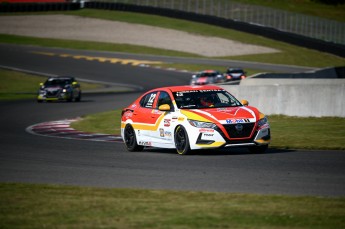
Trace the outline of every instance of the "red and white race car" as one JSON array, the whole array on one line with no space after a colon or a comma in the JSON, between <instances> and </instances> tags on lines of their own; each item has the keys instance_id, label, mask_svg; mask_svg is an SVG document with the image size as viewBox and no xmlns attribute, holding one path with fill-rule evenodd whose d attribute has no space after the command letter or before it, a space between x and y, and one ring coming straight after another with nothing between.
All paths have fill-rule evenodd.
<instances>
[{"instance_id":1,"label":"red and white race car","mask_svg":"<svg viewBox=\"0 0 345 229\"><path fill-rule=\"evenodd\" d=\"M154 89L145 93L122 111L121 126L121 135L129 151L140 151L146 146L165 148L175 148L179 154L186 154L195 149L209 149L225 147L247 147L252 152L264 152L267 148L270 141L270 127L266 116L253 107L249 106L246 100L240 102L227 91L217 86L174 86Z\"/></svg>"},{"instance_id":2,"label":"red and white race car","mask_svg":"<svg viewBox=\"0 0 345 229\"><path fill-rule=\"evenodd\" d=\"M214 70L206 70L199 72L192 76L191 83L189 84L194 85L204 85L209 84L222 83L226 82L226 79L224 75L218 71Z\"/></svg>"}]
</instances>

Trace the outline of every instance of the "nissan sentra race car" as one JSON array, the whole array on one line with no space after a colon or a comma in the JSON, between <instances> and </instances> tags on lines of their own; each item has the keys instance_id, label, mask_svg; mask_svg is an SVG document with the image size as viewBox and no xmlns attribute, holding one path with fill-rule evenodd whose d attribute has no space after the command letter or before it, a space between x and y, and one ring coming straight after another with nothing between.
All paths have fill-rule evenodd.
<instances>
[{"instance_id":1,"label":"nissan sentra race car","mask_svg":"<svg viewBox=\"0 0 345 229\"><path fill-rule=\"evenodd\" d=\"M58 77L50 77L44 82L46 83L40 83L40 87L38 91L37 100L37 102L50 101L74 101L72 100L79 102L81 99L81 90L80 86L76 81L74 77L60 76Z\"/></svg>"},{"instance_id":2,"label":"nissan sentra race car","mask_svg":"<svg viewBox=\"0 0 345 229\"><path fill-rule=\"evenodd\" d=\"M225 147L246 147L252 152L262 153L267 149L270 142L270 127L266 116L253 107L249 106L246 100L240 102L227 91L217 86L174 86L154 89L145 93L136 100L130 105L122 110L121 125L121 135L128 151L140 151L145 147L176 148L178 154L188 154L191 150L202 149L211 149Z\"/></svg>"},{"instance_id":3,"label":"nissan sentra race car","mask_svg":"<svg viewBox=\"0 0 345 229\"><path fill-rule=\"evenodd\" d=\"M224 83L226 80L223 74L218 71L212 70L204 70L206 71L202 71L192 76L191 83L191 85L202 85L218 83Z\"/></svg>"}]
</instances>

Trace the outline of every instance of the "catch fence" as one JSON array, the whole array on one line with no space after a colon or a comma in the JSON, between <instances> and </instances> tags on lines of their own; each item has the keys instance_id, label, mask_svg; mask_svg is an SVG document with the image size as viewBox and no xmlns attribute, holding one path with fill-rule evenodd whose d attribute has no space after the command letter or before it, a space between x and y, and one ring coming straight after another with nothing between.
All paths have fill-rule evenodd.
<instances>
[{"instance_id":1,"label":"catch fence","mask_svg":"<svg viewBox=\"0 0 345 229\"><path fill-rule=\"evenodd\" d=\"M95 0L98 2L106 2L121 3L142 6L146 6L176 10L194 13L203 15L207 15L244 22L265 27L273 28L281 31L288 32L304 36L338 44L345 44L345 23L307 15L286 11L255 5L244 4L229 0Z\"/></svg>"}]
</instances>

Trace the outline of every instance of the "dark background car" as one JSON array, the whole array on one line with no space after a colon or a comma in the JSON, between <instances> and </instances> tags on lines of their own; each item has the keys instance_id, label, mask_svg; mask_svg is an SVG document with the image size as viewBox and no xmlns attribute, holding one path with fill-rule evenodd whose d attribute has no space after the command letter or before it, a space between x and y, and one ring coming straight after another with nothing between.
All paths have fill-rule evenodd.
<instances>
[{"instance_id":1,"label":"dark background car","mask_svg":"<svg viewBox=\"0 0 345 229\"><path fill-rule=\"evenodd\" d=\"M241 68L228 68L226 72L225 73L226 81L237 80L241 80L246 78L247 76L246 77L246 72Z\"/></svg>"},{"instance_id":2,"label":"dark background car","mask_svg":"<svg viewBox=\"0 0 345 229\"><path fill-rule=\"evenodd\" d=\"M45 82L40 84L40 88L39 89L37 98L37 102L50 101L80 101L81 99L81 89L79 84L75 79L74 77L64 76L61 76L57 77L49 77Z\"/></svg>"},{"instance_id":3,"label":"dark background car","mask_svg":"<svg viewBox=\"0 0 345 229\"><path fill-rule=\"evenodd\" d=\"M204 70L206 71L202 71L192 76L191 85L203 85L215 83L222 83L226 81L224 75L218 71L214 70Z\"/></svg>"}]
</instances>

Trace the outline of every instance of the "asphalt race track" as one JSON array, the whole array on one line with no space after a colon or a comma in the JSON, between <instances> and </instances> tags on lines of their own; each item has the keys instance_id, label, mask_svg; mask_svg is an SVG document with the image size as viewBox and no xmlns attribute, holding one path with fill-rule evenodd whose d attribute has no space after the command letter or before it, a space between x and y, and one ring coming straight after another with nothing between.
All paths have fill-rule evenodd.
<instances>
[{"instance_id":1,"label":"asphalt race track","mask_svg":"<svg viewBox=\"0 0 345 229\"><path fill-rule=\"evenodd\" d=\"M15 182L61 184L87 186L134 188L208 191L271 194L338 196L345 196L345 151L335 151L285 150L270 149L264 154L250 154L244 149L235 149L204 151L199 151L187 156L180 156L173 150L167 150L148 148L142 152L132 153L126 151L123 143L101 142L55 138L32 135L25 131L27 127L37 123L78 117L87 114L122 108L134 100L141 92L106 94L85 94L81 103L45 103L39 104L33 101L0 102L0 148L0 182ZM7 45L0 45L0 65L20 69L48 74L69 75L84 79L140 86L145 90L160 86L188 84L191 74L139 66L126 63L123 59L147 61L164 61L158 57L137 56L133 55L123 56L115 53L82 51ZM122 59L118 61L103 61L102 57ZM270 66L274 68L289 68L286 66ZM241 63L245 66L249 63Z\"/></svg>"}]
</instances>

